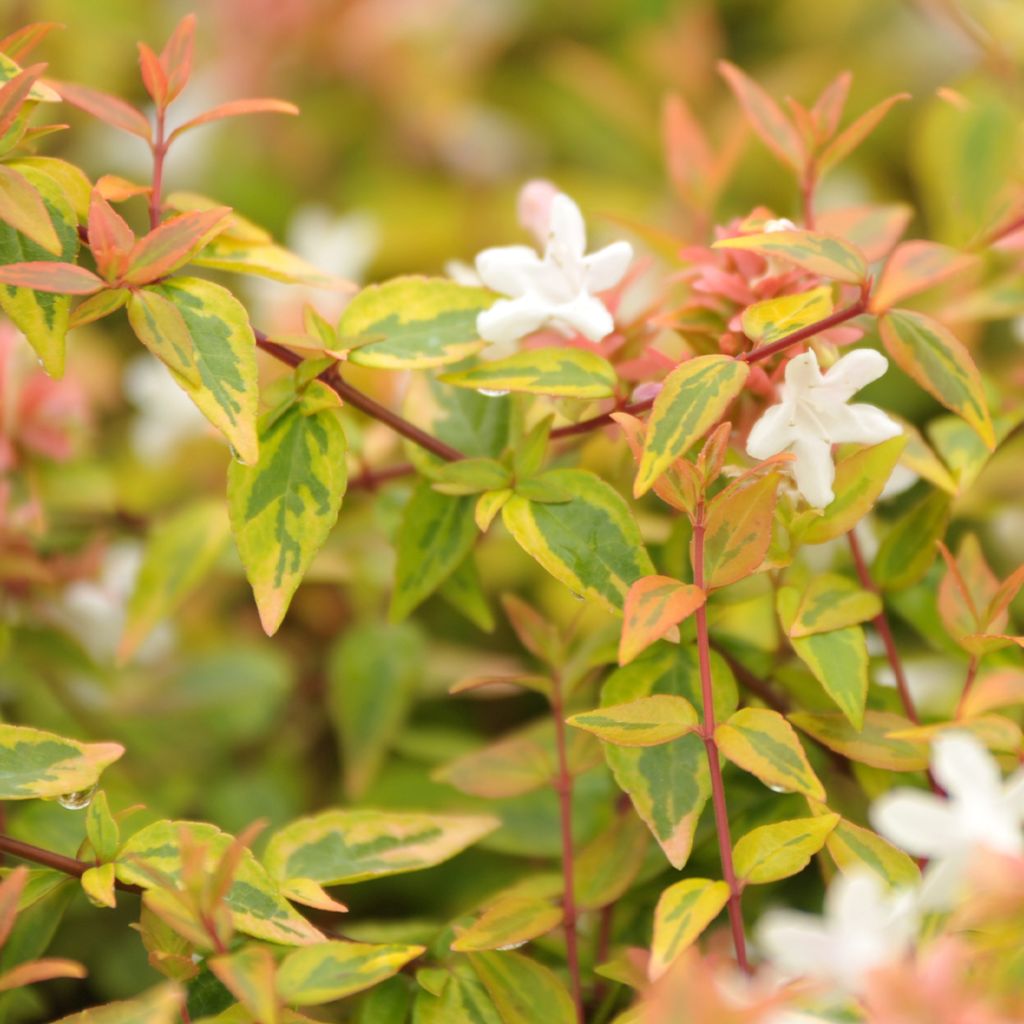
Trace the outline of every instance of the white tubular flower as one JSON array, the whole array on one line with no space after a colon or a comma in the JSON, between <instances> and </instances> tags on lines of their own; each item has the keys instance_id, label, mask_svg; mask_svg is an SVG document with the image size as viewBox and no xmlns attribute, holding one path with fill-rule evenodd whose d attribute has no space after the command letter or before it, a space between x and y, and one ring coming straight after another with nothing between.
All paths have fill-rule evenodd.
<instances>
[{"instance_id":1,"label":"white tubular flower","mask_svg":"<svg viewBox=\"0 0 1024 1024\"><path fill-rule=\"evenodd\" d=\"M902 957L910 948L918 926L914 895L910 890L889 892L876 875L866 870L836 877L827 890L823 917L790 910L770 910L762 916L757 932L758 945L778 970L790 976L805 977L831 983L846 993L856 995L861 991L869 971Z\"/></svg>"},{"instance_id":2,"label":"white tubular flower","mask_svg":"<svg viewBox=\"0 0 1024 1024\"><path fill-rule=\"evenodd\" d=\"M569 335L578 332L594 342L600 341L615 328L612 315L596 295L616 285L625 274L634 253L629 242L618 241L587 256L585 225L580 211L574 200L559 192L551 201L546 243L543 258L528 246L516 245L483 250L476 258L477 273L486 286L510 298L499 301L478 316L477 325L481 338L500 345L513 342L547 325Z\"/></svg>"},{"instance_id":3,"label":"white tubular flower","mask_svg":"<svg viewBox=\"0 0 1024 1024\"><path fill-rule=\"evenodd\" d=\"M879 409L867 404L847 404L853 394L885 373L888 363L884 356L871 349L859 349L842 357L825 374L821 373L815 353L810 351L791 359L786 368L780 403L769 408L755 424L748 438L746 450L752 458L765 459L787 450L797 457L792 467L798 490L810 505L823 509L834 500L833 484L835 472L831 448L834 443L876 444L901 434L901 427Z\"/></svg>"},{"instance_id":4,"label":"white tubular flower","mask_svg":"<svg viewBox=\"0 0 1024 1024\"><path fill-rule=\"evenodd\" d=\"M922 905L930 909L948 909L955 902L973 852L980 846L1003 854L1024 855L1024 769L1020 769L1004 783L997 762L975 738L964 731L941 734L933 740L931 767L936 781L948 795L948 799L916 789L901 788L881 796L871 807L871 821L878 832L914 856L929 858L921 893Z\"/></svg>"}]
</instances>

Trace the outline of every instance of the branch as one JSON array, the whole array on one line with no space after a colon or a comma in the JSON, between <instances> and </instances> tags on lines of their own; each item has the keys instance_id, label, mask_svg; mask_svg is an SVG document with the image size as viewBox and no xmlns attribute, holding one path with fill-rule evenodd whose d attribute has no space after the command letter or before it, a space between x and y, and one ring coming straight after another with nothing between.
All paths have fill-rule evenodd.
<instances>
[{"instance_id":1,"label":"branch","mask_svg":"<svg viewBox=\"0 0 1024 1024\"><path fill-rule=\"evenodd\" d=\"M5 835L0 835L0 850L9 853L18 858L39 864L78 878L95 865L29 844ZM115 886L119 891L138 893L143 891L140 886L115 880Z\"/></svg>"},{"instance_id":2,"label":"branch","mask_svg":"<svg viewBox=\"0 0 1024 1024\"><path fill-rule=\"evenodd\" d=\"M736 357L739 361L753 363L767 358L815 335L847 321L865 312L868 307L868 297L869 287L865 285L858 300L849 306L834 312L829 316L796 331L771 344L757 348Z\"/></svg>"}]
</instances>

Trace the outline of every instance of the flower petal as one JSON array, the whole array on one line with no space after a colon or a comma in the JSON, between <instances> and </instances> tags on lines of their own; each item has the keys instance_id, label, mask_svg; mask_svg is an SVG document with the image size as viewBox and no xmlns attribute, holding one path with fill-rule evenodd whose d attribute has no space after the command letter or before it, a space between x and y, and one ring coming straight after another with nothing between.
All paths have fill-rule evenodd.
<instances>
[{"instance_id":1,"label":"flower petal","mask_svg":"<svg viewBox=\"0 0 1024 1024\"><path fill-rule=\"evenodd\" d=\"M481 339L498 344L509 344L537 330L546 322L548 315L548 308L528 296L512 300L501 300L478 315L476 327Z\"/></svg>"},{"instance_id":2,"label":"flower petal","mask_svg":"<svg viewBox=\"0 0 1024 1024\"><path fill-rule=\"evenodd\" d=\"M835 971L833 946L829 934L820 918L796 911L773 909L763 914L757 927L757 944L778 969L790 976L832 977Z\"/></svg>"},{"instance_id":3,"label":"flower petal","mask_svg":"<svg viewBox=\"0 0 1024 1024\"><path fill-rule=\"evenodd\" d=\"M968 859L966 852L956 854L931 861L925 870L919 890L919 905L924 911L948 910L956 903L963 887Z\"/></svg>"},{"instance_id":4,"label":"flower petal","mask_svg":"<svg viewBox=\"0 0 1024 1024\"><path fill-rule=\"evenodd\" d=\"M945 801L936 796L916 790L904 788L884 794L871 805L870 819L876 831L912 855L930 857L942 856L957 850L961 845L957 817Z\"/></svg>"},{"instance_id":5,"label":"flower petal","mask_svg":"<svg viewBox=\"0 0 1024 1024\"><path fill-rule=\"evenodd\" d=\"M848 353L838 360L823 376L822 383L838 401L845 402L855 393L868 384L884 375L888 368L888 360L880 353L872 349L858 349Z\"/></svg>"},{"instance_id":6,"label":"flower petal","mask_svg":"<svg viewBox=\"0 0 1024 1024\"><path fill-rule=\"evenodd\" d=\"M549 252L559 262L579 262L584 255L586 246L586 236L585 223L578 205L566 193L558 193L551 202L546 256Z\"/></svg>"},{"instance_id":7,"label":"flower petal","mask_svg":"<svg viewBox=\"0 0 1024 1024\"><path fill-rule=\"evenodd\" d=\"M477 255L475 262L477 274L486 286L499 293L515 297L522 295L528 289L531 278L542 266L542 262L535 251L523 244L485 249Z\"/></svg>"},{"instance_id":8,"label":"flower petal","mask_svg":"<svg viewBox=\"0 0 1024 1024\"><path fill-rule=\"evenodd\" d=\"M556 322L562 322L583 335L593 342L598 342L614 330L614 321L611 314L600 300L586 292L581 292L573 301L553 307L551 311L551 319Z\"/></svg>"},{"instance_id":9,"label":"flower petal","mask_svg":"<svg viewBox=\"0 0 1024 1024\"><path fill-rule=\"evenodd\" d=\"M819 386L823 380L818 364L817 357L812 349L791 359L786 365L783 393L785 397L803 397L808 389Z\"/></svg>"},{"instance_id":10,"label":"flower petal","mask_svg":"<svg viewBox=\"0 0 1024 1024\"><path fill-rule=\"evenodd\" d=\"M796 458L791 467L799 491L809 504L817 508L824 508L832 502L835 496L832 487L835 476L835 472L830 443L826 440L816 437L807 437L801 436L789 448Z\"/></svg>"},{"instance_id":11,"label":"flower petal","mask_svg":"<svg viewBox=\"0 0 1024 1024\"><path fill-rule=\"evenodd\" d=\"M869 404L861 403L846 405L837 403L825 412L819 413L819 417L833 443L856 443L873 445L897 436L902 432L902 428L883 411Z\"/></svg>"},{"instance_id":12,"label":"flower petal","mask_svg":"<svg viewBox=\"0 0 1024 1024\"><path fill-rule=\"evenodd\" d=\"M746 453L754 459L767 459L785 450L795 440L791 422L791 410L788 403L783 402L768 408L754 425L749 434L746 445Z\"/></svg>"},{"instance_id":13,"label":"flower petal","mask_svg":"<svg viewBox=\"0 0 1024 1024\"><path fill-rule=\"evenodd\" d=\"M585 257L582 262L585 268L585 287L592 292L601 292L611 288L618 284L626 273L633 258L633 247L628 241L617 241Z\"/></svg>"},{"instance_id":14,"label":"flower petal","mask_svg":"<svg viewBox=\"0 0 1024 1024\"><path fill-rule=\"evenodd\" d=\"M1002 782L999 767L983 745L968 733L954 731L939 735L933 740L931 761L933 774L940 786L956 800L966 803L981 802L989 803L998 801L1002 795Z\"/></svg>"}]
</instances>

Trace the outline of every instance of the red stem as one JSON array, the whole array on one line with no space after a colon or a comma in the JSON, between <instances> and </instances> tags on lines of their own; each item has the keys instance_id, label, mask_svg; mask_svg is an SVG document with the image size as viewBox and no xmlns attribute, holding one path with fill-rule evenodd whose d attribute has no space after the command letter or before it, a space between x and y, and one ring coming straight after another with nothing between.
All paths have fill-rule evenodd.
<instances>
[{"instance_id":1,"label":"red stem","mask_svg":"<svg viewBox=\"0 0 1024 1024\"><path fill-rule=\"evenodd\" d=\"M0 851L4 851L18 858L39 864L75 877L81 877L84 873L95 865L29 844L5 835L0 835ZM139 893L143 891L139 886L115 880L115 887L121 891Z\"/></svg>"},{"instance_id":2,"label":"red stem","mask_svg":"<svg viewBox=\"0 0 1024 1024\"><path fill-rule=\"evenodd\" d=\"M715 719L713 699L713 684L710 665L710 642L707 621L706 606L702 605L695 613L703 710L703 725L700 733L706 749L711 779L712 796L717 838L723 875L729 890L728 911L737 960L741 968L749 974L751 969L747 956L741 905L741 887L735 873L732 857L732 843L721 767L715 736ZM693 572L695 585L703 590L705 586L704 563L705 508L702 500L696 508L693 530Z\"/></svg>"},{"instance_id":3,"label":"red stem","mask_svg":"<svg viewBox=\"0 0 1024 1024\"><path fill-rule=\"evenodd\" d=\"M792 333L771 344L751 350L736 357L739 361L751 363L765 359L794 345L853 318L867 311L868 290L865 286L860 297L851 305L835 312L829 316Z\"/></svg>"},{"instance_id":4,"label":"red stem","mask_svg":"<svg viewBox=\"0 0 1024 1024\"><path fill-rule=\"evenodd\" d=\"M817 176L813 158L810 158L801 182L802 213L805 229L814 230L815 219L814 214L814 197Z\"/></svg>"},{"instance_id":5,"label":"red stem","mask_svg":"<svg viewBox=\"0 0 1024 1024\"><path fill-rule=\"evenodd\" d=\"M154 141L152 145L153 163L153 172L149 208L150 229L152 230L159 226L162 212L162 195L164 164L167 151L167 143L165 139L165 110L157 108L156 117L156 129Z\"/></svg>"},{"instance_id":6,"label":"red stem","mask_svg":"<svg viewBox=\"0 0 1024 1024\"><path fill-rule=\"evenodd\" d=\"M964 708L966 700L975 680L979 666L980 660L978 655L972 655L968 668L964 684L956 710L955 719L960 720L963 716Z\"/></svg>"},{"instance_id":7,"label":"red stem","mask_svg":"<svg viewBox=\"0 0 1024 1024\"><path fill-rule=\"evenodd\" d=\"M558 774L552 783L559 800L562 852L563 895L563 909L567 964L570 976L572 995L578 1022L583 1024L584 1018L582 990L579 960L577 928L577 912L575 900L574 859L572 828L572 776L569 768L564 717L564 703L561 678L555 673L551 697L551 705L554 721L558 766Z\"/></svg>"}]
</instances>

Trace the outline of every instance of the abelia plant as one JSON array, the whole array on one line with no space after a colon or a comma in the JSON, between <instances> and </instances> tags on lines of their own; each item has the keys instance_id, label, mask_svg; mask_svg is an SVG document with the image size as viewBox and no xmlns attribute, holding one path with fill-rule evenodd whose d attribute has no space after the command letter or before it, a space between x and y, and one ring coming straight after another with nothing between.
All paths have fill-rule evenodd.
<instances>
[{"instance_id":1,"label":"abelia plant","mask_svg":"<svg viewBox=\"0 0 1024 1024\"><path fill-rule=\"evenodd\" d=\"M1024 929L1023 641L1017 626L1024 572L978 541L971 485L1020 432L1020 382L986 368L978 324L1024 313L1018 279L1024 193L1012 179L958 245L904 237L912 211L893 205L823 208L819 181L863 142L904 94L847 119L848 74L838 75L811 106L781 104L731 63L720 67L752 130L795 178L799 210L758 209L715 227L710 212L730 167L678 96L665 105L667 165L692 233L591 241L578 203L546 180L525 185L518 214L538 247L503 243L443 276L400 276L358 288L305 262L240 213L196 191L164 193L164 161L183 135L235 114L297 114L283 99L235 99L168 129L192 70L194 18L186 17L160 52L140 43L139 65L153 113L27 62L52 25L30 25L0 43L0 437L0 586L5 722L0 727L0 798L9 805L0 847L8 861L0 891L0 1013L12 1021L44 1016L48 979L82 977L82 964L44 955L77 892L90 904L73 912L133 929L115 948L141 966L129 998L62 1018L67 1022L483 1022L487 1024L1014 1020L1024 1014L1018 952ZM147 144L153 175L138 183L41 154L63 102ZM137 417L122 453L133 481L96 494L86 425L111 416L79 368L91 358L110 375L111 353ZM340 318L309 305L292 331L254 324L237 274L334 292ZM163 756L180 745L197 766L168 813L138 805ZM190 820L201 791L243 793L269 820ZM250 623L239 593L245 573L269 648L249 628L229 658L210 639L219 615ZM339 749L343 795L318 781L289 794L273 778L281 758L308 757L314 779L333 773ZM467 621L475 643L441 658L431 637L442 602ZM907 652L940 651L956 682L925 696ZM204 637L206 654L173 676L177 631ZM275 651L290 649L309 670L301 705ZM916 389L915 422L886 409L894 389ZM189 461L184 484L162 474L176 451ZM857 400L895 364L902 375ZM328 720L337 746L319 747ZM431 714L409 725L418 700Z\"/></svg>"}]
</instances>

